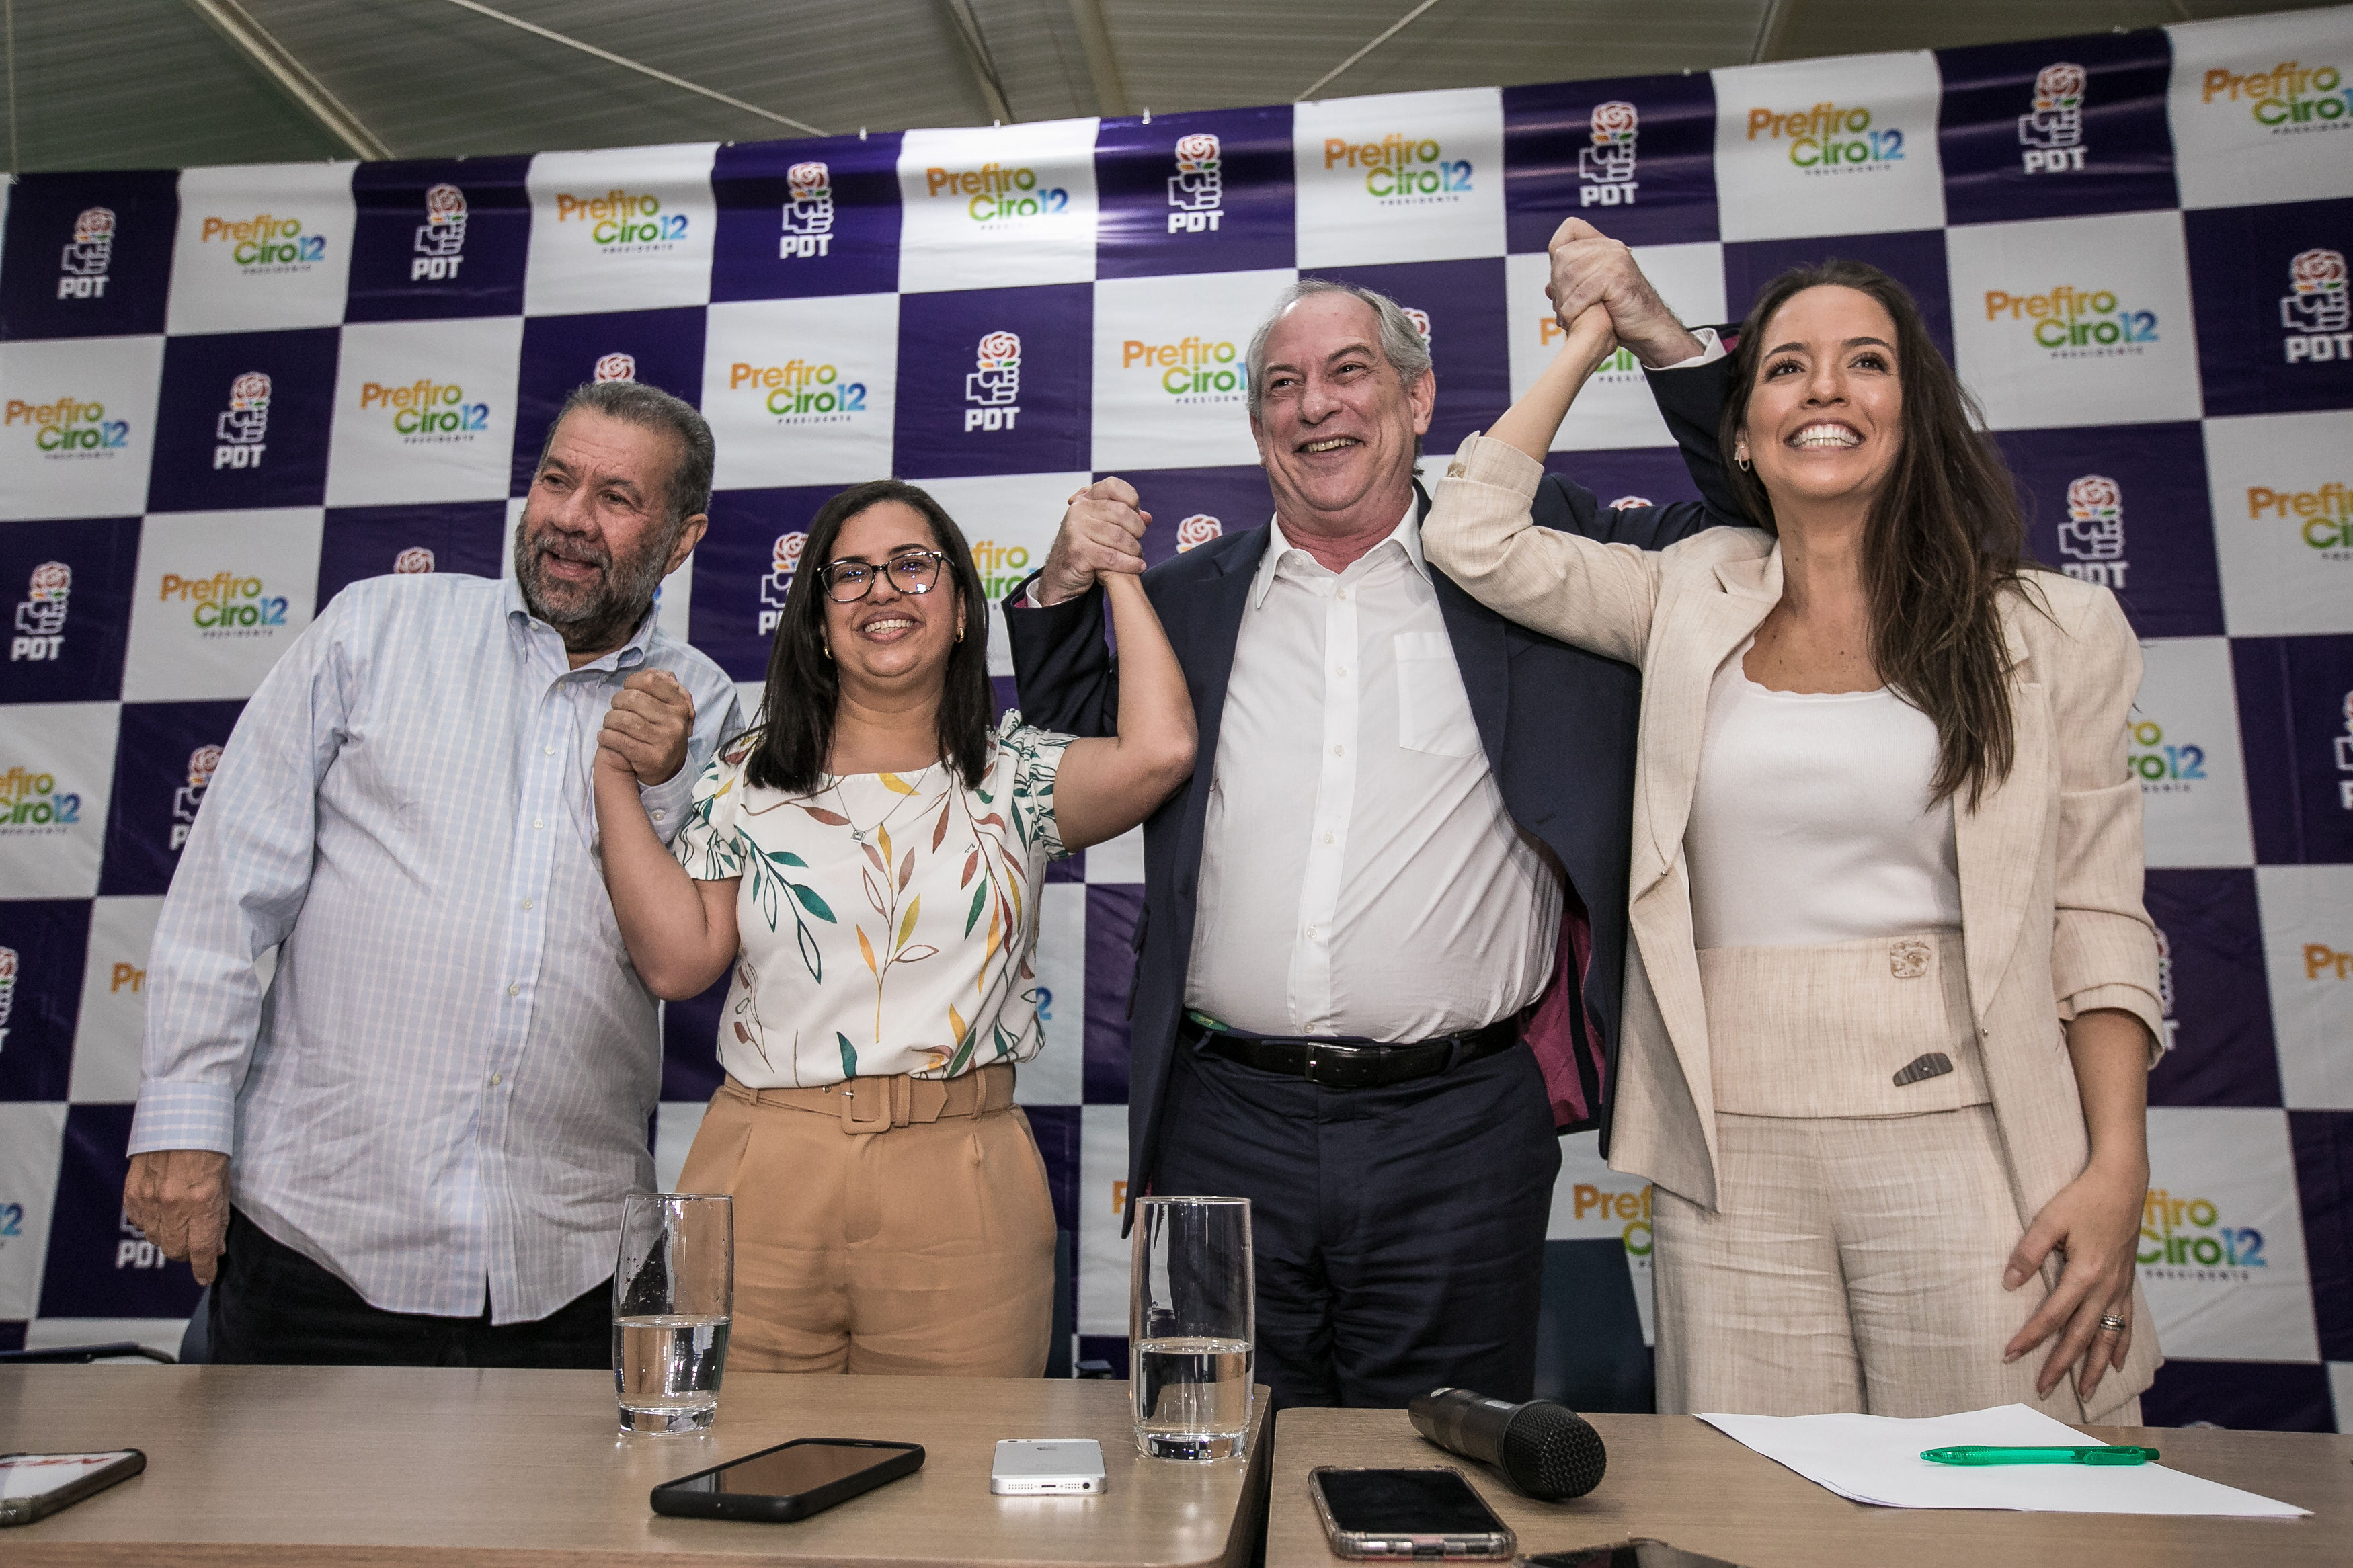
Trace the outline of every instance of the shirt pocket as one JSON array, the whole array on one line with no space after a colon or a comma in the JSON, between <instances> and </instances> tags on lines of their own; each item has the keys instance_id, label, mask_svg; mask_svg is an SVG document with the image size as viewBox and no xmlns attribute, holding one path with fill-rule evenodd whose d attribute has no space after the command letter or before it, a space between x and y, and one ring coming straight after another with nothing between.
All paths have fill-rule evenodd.
<instances>
[{"instance_id":1,"label":"shirt pocket","mask_svg":"<svg viewBox=\"0 0 2353 1568\"><path fill-rule=\"evenodd\" d=\"M1398 742L1402 748L1441 756L1465 758L1478 753L1480 740L1450 640L1444 633L1398 633L1393 638L1398 699Z\"/></svg>"}]
</instances>

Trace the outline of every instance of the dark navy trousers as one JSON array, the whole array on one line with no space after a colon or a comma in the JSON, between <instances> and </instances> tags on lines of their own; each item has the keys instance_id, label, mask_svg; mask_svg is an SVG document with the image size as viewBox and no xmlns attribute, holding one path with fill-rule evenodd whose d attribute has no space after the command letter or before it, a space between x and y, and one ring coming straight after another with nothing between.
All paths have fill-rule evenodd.
<instances>
[{"instance_id":1,"label":"dark navy trousers","mask_svg":"<svg viewBox=\"0 0 2353 1568\"><path fill-rule=\"evenodd\" d=\"M1377 1089L1334 1090L1208 1055L1177 1043L1154 1193L1250 1198L1255 1266L1257 1378L1271 1386L1275 1405L1398 1407L1438 1386L1459 1386L1513 1401L1532 1397L1546 1232L1560 1154L1538 1064L1524 1045L1443 1074Z\"/></svg>"}]
</instances>

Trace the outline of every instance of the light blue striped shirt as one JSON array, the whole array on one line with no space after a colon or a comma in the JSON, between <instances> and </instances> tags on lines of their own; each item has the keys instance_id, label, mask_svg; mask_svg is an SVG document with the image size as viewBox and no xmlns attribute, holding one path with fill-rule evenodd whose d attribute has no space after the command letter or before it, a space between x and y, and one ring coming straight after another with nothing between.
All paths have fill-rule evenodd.
<instances>
[{"instance_id":1,"label":"light blue striped shirt","mask_svg":"<svg viewBox=\"0 0 2353 1568\"><path fill-rule=\"evenodd\" d=\"M530 616L513 583L438 574L367 579L340 593L267 676L235 727L166 898L152 952L142 1081L130 1152L193 1148L230 1152L231 1200L269 1234L336 1273L375 1306L394 1311L476 1317L486 1303L498 1324L543 1318L611 1273L623 1198L653 1182L647 1136L661 1075L656 1005L630 965L601 875L590 778L597 731L622 679L638 668L670 670L695 700L696 719L686 764L642 798L665 840L683 822L695 780L720 743L742 727L734 686L712 661L645 621L625 647L573 671L557 631ZM267 989L258 965L275 945L279 963Z\"/></svg>"}]
</instances>

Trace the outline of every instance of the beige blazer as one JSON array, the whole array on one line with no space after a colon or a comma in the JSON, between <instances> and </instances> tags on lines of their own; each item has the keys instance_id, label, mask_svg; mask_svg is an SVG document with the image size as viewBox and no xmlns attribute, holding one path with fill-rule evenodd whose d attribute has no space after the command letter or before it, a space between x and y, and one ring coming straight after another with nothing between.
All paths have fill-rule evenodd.
<instances>
[{"instance_id":1,"label":"beige blazer","mask_svg":"<svg viewBox=\"0 0 2353 1568\"><path fill-rule=\"evenodd\" d=\"M2084 1169L2089 1144L2062 1023L2090 1008L2122 1007L2145 1022L2155 1061L2162 1037L2154 929L2143 907L2142 796L2126 763L2127 721L2142 671L2138 644L2112 593L2063 576L2034 571L2003 605L2018 746L2012 773L1970 808L1965 794L1954 803L1968 992L2021 1225ZM1542 468L1518 450L1475 435L1464 441L1422 526L1426 558L1484 604L1535 630L1640 667L1644 675L1630 867L1630 942L1609 1162L1711 1209L1715 1205L1717 1137L1707 1034L1683 847L1712 683L1721 664L1750 637L1783 592L1778 544L1762 530L1715 528L1656 553L1532 526L1529 510ZM2133 1345L2122 1373L2101 1381L2094 1418L2146 1388L2158 1362L2152 1319L2137 1297Z\"/></svg>"}]
</instances>

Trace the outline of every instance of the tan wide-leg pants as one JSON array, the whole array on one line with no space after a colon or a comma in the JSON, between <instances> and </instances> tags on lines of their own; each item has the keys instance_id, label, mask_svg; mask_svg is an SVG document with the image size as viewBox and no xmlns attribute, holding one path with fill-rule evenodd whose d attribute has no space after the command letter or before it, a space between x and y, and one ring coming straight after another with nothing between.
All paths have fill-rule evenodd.
<instances>
[{"instance_id":1,"label":"tan wide-leg pants","mask_svg":"<svg viewBox=\"0 0 2353 1568\"><path fill-rule=\"evenodd\" d=\"M1049 1347L1056 1224L1042 1161L1024 1113L1012 1103L1014 1068L1001 1063L951 1080L861 1077L827 1089L752 1090L730 1078L713 1097L680 1177L680 1190L734 1196L735 1277L731 1371L1031 1377L1042 1375Z\"/></svg>"}]
</instances>

